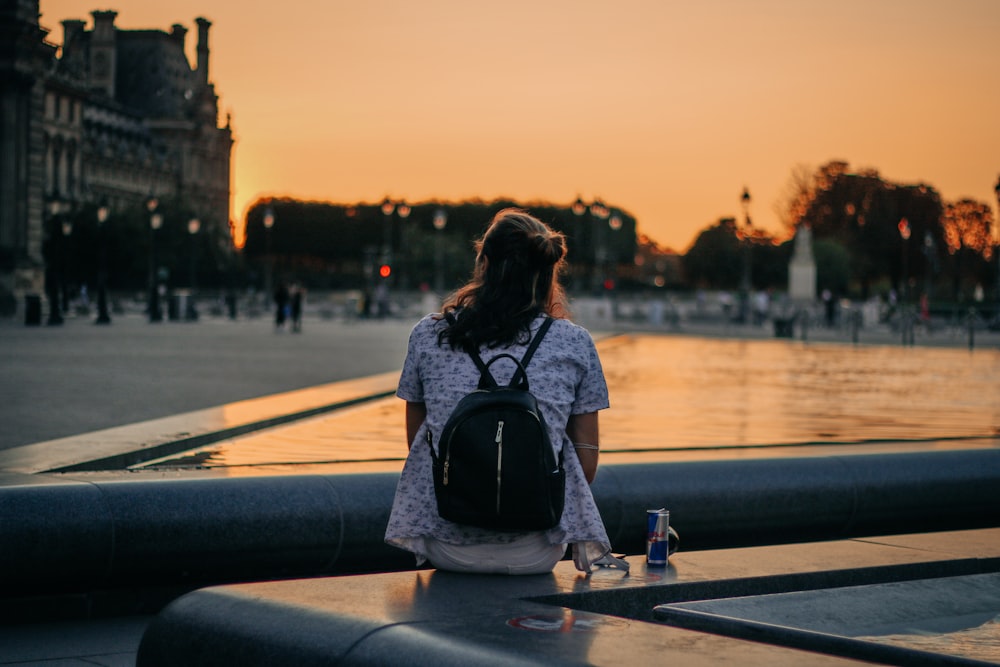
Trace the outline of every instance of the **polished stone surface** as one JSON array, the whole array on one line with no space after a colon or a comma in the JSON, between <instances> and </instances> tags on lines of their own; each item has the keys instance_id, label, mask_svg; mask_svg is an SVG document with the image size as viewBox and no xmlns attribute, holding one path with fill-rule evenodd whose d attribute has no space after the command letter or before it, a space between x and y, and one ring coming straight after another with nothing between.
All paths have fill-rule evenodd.
<instances>
[{"instance_id":1,"label":"polished stone surface","mask_svg":"<svg viewBox=\"0 0 1000 667\"><path fill-rule=\"evenodd\" d=\"M902 664L916 664L954 659L1000 663L1000 575L995 573L913 580L820 590L659 605L654 608L654 617L668 624L735 637L753 638L781 645L876 661L897 661Z\"/></svg>"},{"instance_id":2,"label":"polished stone surface","mask_svg":"<svg viewBox=\"0 0 1000 667\"><path fill-rule=\"evenodd\" d=\"M138 665L206 665L233 658L241 664L317 664L341 658L345 664L455 664L462 662L508 664L617 664L672 659L681 664L852 664L851 660L654 623L654 606L671 601L728 598L754 592L765 608L771 595L806 590L818 598L832 590L863 581L872 591L883 585L944 576L980 574L983 568L1000 569L1000 529L951 533L943 538L952 546L948 553L925 550L923 535L897 536L890 545L876 540L855 540L674 554L667 568L647 567L642 557L630 557L631 573L602 568L588 577L576 572L568 561L559 564L554 574L525 577L454 574L430 570L212 587L193 592L172 603L152 622L139 650Z\"/></svg>"}]
</instances>

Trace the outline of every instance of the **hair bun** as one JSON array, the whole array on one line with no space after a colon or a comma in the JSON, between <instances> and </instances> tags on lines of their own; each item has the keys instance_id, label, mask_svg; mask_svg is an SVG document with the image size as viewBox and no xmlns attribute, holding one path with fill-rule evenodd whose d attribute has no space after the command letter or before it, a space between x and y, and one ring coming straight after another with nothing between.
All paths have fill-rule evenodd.
<instances>
[{"instance_id":1,"label":"hair bun","mask_svg":"<svg viewBox=\"0 0 1000 667\"><path fill-rule=\"evenodd\" d=\"M546 265L554 265L560 261L564 256L566 251L562 235L547 233L538 233L531 240L534 254L538 261Z\"/></svg>"}]
</instances>

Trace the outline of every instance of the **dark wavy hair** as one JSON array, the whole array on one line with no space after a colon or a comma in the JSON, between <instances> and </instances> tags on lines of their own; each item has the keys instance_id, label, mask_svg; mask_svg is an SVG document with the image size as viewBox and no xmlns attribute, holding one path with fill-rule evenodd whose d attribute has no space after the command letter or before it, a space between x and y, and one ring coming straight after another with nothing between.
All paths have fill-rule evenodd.
<instances>
[{"instance_id":1,"label":"dark wavy hair","mask_svg":"<svg viewBox=\"0 0 1000 667\"><path fill-rule=\"evenodd\" d=\"M497 212L483 236L475 245L477 255L472 279L448 298L443 307L443 313L456 313L457 321L439 334L439 344L447 344L453 349L474 350L483 345L493 348L518 343L525 344L530 338L530 323L542 312L557 318L567 318L566 295L558 279L565 266L566 245L565 237L525 211L517 208L508 208Z\"/></svg>"}]
</instances>

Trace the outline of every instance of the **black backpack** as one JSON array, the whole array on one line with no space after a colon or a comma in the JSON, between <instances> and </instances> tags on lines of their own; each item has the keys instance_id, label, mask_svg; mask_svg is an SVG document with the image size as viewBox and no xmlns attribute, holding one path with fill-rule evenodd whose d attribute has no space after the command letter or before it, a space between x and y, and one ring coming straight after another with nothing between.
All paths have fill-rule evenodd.
<instances>
[{"instance_id":1,"label":"black backpack","mask_svg":"<svg viewBox=\"0 0 1000 667\"><path fill-rule=\"evenodd\" d=\"M461 399L446 422L439 440L439 452L434 452L429 431L426 439L431 450L435 491L439 515L448 521L502 531L545 530L558 525L564 506L565 475L561 455L556 459L545 422L536 400L529 390L526 367L553 320L547 316L520 362L510 354L502 353L484 363L478 353L470 353L480 372L479 388ZM508 386L499 386L488 368L503 357L511 360L518 366ZM448 321L455 322L449 312Z\"/></svg>"}]
</instances>

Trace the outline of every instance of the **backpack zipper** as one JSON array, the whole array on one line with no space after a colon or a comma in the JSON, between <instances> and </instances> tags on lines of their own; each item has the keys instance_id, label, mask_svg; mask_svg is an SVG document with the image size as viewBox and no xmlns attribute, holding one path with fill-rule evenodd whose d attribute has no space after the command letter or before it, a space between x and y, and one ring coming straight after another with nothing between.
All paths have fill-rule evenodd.
<instances>
[{"instance_id":1,"label":"backpack zipper","mask_svg":"<svg viewBox=\"0 0 1000 667\"><path fill-rule=\"evenodd\" d=\"M442 481L444 486L448 485L450 461L450 447L449 447L445 454L445 459L443 465L443 477ZM428 429L426 436L427 443L431 449L432 457L436 459L433 448L432 441L432 434Z\"/></svg>"},{"instance_id":2,"label":"backpack zipper","mask_svg":"<svg viewBox=\"0 0 1000 667\"><path fill-rule=\"evenodd\" d=\"M503 433L504 420L499 420L495 437L495 441L497 445L497 484L496 507L496 511L499 516L501 505L501 489L502 467Z\"/></svg>"}]
</instances>

